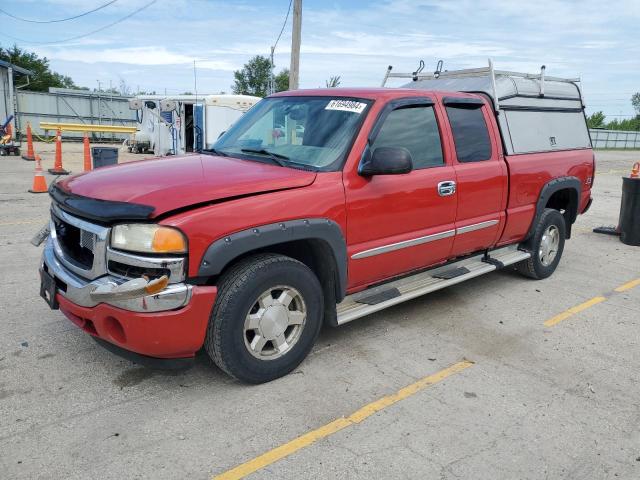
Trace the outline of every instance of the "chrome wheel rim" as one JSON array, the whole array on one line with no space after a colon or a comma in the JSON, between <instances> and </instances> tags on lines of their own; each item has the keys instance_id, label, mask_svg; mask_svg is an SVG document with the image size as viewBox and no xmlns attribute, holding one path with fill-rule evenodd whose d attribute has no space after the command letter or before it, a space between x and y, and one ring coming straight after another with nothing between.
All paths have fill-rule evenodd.
<instances>
[{"instance_id":1,"label":"chrome wheel rim","mask_svg":"<svg viewBox=\"0 0 640 480\"><path fill-rule=\"evenodd\" d=\"M547 266L552 264L557 255L560 242L560 232L557 226L551 224L545 231L541 239L539 251L539 258L542 265Z\"/></svg>"},{"instance_id":2,"label":"chrome wheel rim","mask_svg":"<svg viewBox=\"0 0 640 480\"><path fill-rule=\"evenodd\" d=\"M306 306L303 298L299 291L289 286L275 286L262 293L253 304L246 316L244 324L244 341L247 349L251 355L261 360L271 360L279 358L288 353L296 344L299 340L306 323Z\"/></svg>"}]
</instances>

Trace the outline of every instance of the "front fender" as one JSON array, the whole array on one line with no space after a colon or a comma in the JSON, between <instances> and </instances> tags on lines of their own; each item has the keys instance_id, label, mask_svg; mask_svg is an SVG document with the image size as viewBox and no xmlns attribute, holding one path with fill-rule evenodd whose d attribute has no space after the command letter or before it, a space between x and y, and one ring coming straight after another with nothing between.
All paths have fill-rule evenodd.
<instances>
[{"instance_id":1,"label":"front fender","mask_svg":"<svg viewBox=\"0 0 640 480\"><path fill-rule=\"evenodd\" d=\"M244 254L271 246L297 240L310 240L314 239L326 242L332 250L338 274L339 292L346 292L347 280L347 250L345 238L339 225L330 219L322 218L311 218L307 219L299 219L263 225L240 231L214 241L207 249L202 257L198 271L198 277L209 277L218 275L235 259Z\"/></svg>"}]
</instances>

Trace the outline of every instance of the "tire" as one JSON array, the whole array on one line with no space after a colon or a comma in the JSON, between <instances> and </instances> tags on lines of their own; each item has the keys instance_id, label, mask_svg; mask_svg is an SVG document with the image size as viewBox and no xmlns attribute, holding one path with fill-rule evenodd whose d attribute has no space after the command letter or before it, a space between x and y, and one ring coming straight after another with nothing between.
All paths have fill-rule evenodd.
<instances>
[{"instance_id":1,"label":"tire","mask_svg":"<svg viewBox=\"0 0 640 480\"><path fill-rule=\"evenodd\" d=\"M566 233L566 226L564 217L558 210L546 208L540 218L537 226L531 238L524 246L527 251L531 252L532 256L528 259L515 265L517 269L523 275L537 280L546 278L553 274L559 264L564 248Z\"/></svg>"},{"instance_id":2,"label":"tire","mask_svg":"<svg viewBox=\"0 0 640 480\"><path fill-rule=\"evenodd\" d=\"M209 322L204 347L216 365L229 375L243 382L255 384L267 382L288 374L298 366L308 354L315 343L321 327L324 308L322 288L315 274L304 264L289 257L273 254L258 254L240 261L223 275L218 285L218 295Z\"/></svg>"}]
</instances>

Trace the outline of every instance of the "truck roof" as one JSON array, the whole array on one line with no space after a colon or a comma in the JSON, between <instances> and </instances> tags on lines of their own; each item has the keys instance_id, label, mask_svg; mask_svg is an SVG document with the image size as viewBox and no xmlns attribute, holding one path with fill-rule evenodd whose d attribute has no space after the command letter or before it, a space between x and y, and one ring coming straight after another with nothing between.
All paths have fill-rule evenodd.
<instances>
[{"instance_id":1,"label":"truck roof","mask_svg":"<svg viewBox=\"0 0 640 480\"><path fill-rule=\"evenodd\" d=\"M420 96L437 95L435 90L427 90L419 88L394 88L372 87L340 87L336 88L328 88L302 89L275 93L270 97L293 96L322 96L329 97L333 96L340 97L355 97L369 99L384 99L409 96L413 95ZM472 97L476 95L460 92L449 92L449 94Z\"/></svg>"}]
</instances>

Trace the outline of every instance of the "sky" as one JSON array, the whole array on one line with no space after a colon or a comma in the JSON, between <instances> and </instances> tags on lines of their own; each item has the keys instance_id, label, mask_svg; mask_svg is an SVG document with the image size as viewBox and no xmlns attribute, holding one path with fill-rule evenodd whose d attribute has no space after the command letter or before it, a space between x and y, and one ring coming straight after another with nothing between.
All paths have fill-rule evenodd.
<instances>
[{"instance_id":1,"label":"sky","mask_svg":"<svg viewBox=\"0 0 640 480\"><path fill-rule=\"evenodd\" d=\"M393 65L394 71L411 72L422 58L426 71L433 71L439 58L448 70L485 66L490 57L497 69L537 73L543 63L549 76L581 77L587 112L603 111L608 119L632 117L631 94L640 91L640 0L601 1L539 0L532 2L504 0L421 0L341 1L303 0L300 88L322 87L330 76L339 75L343 86L379 86L388 65ZM255 55L268 55L284 23L290 0L240 0L236 1L202 0L159 0L118 24L108 26L148 4L153 0L118 0L98 11L70 21L43 24L20 21L0 13L0 46L15 44L48 58L53 70L71 77L79 86L107 88L125 82L131 89L173 94L194 90L194 59L198 93L231 93L234 72ZM55 20L77 15L105 4L108 0L23 0L19 2L0 2L0 9L29 20ZM291 15L275 51L276 72L290 65ZM389 85L398 86L404 82L396 81Z\"/></svg>"}]
</instances>

